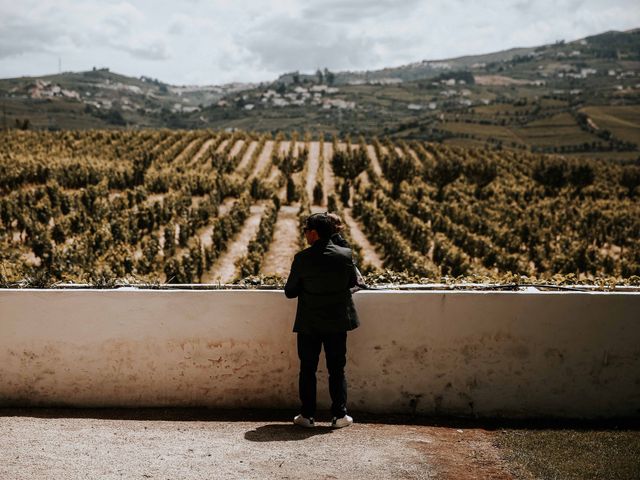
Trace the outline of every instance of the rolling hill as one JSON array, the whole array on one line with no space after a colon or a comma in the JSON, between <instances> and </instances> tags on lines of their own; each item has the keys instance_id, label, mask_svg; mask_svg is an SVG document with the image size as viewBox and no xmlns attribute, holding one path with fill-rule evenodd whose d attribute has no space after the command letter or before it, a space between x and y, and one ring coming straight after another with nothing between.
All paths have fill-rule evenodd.
<instances>
[{"instance_id":1,"label":"rolling hill","mask_svg":"<svg viewBox=\"0 0 640 480\"><path fill-rule=\"evenodd\" d=\"M103 69L35 78L28 77L0 80L0 123L4 128L71 129L102 128L220 128L270 132L291 131L346 135L384 135L394 138L420 139L464 146L489 146L497 148L636 160L640 153L640 29L623 32L609 32L573 41L442 60L426 60L398 67L362 72L341 72L319 71L314 74L288 73L271 82L217 86L173 86L148 77L130 78Z\"/></svg>"}]
</instances>

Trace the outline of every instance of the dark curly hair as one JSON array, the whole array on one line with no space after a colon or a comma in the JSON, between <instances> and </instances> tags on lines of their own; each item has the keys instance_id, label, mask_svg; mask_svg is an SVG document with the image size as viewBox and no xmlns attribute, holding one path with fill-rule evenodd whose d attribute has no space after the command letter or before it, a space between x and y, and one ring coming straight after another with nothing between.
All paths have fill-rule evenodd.
<instances>
[{"instance_id":1,"label":"dark curly hair","mask_svg":"<svg viewBox=\"0 0 640 480\"><path fill-rule=\"evenodd\" d=\"M315 230L318 234L320 238L325 239L330 238L334 231L333 224L331 220L326 213L316 213L308 216L305 223L305 230Z\"/></svg>"},{"instance_id":2,"label":"dark curly hair","mask_svg":"<svg viewBox=\"0 0 640 480\"><path fill-rule=\"evenodd\" d=\"M326 213L328 217L332 223L333 227L333 233L337 233L339 234L344 228L344 224L343 226L342 219L337 214L329 212Z\"/></svg>"}]
</instances>

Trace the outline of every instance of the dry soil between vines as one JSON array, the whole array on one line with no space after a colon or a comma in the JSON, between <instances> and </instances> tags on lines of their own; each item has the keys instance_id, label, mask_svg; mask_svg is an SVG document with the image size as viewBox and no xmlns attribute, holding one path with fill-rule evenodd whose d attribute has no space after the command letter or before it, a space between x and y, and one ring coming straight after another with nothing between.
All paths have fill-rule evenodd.
<instances>
[{"instance_id":1,"label":"dry soil between vines","mask_svg":"<svg viewBox=\"0 0 640 480\"><path fill-rule=\"evenodd\" d=\"M224 284L232 282L236 276L237 270L236 262L248 252L248 245L258 230L261 218L265 208L265 203L254 204L250 208L250 213L239 233L229 243L229 247L220 257L212 267L210 271L203 275L203 283L212 283L219 282Z\"/></svg>"},{"instance_id":2,"label":"dry soil between vines","mask_svg":"<svg viewBox=\"0 0 640 480\"><path fill-rule=\"evenodd\" d=\"M294 255L299 251L298 236L298 219L297 215L299 207L296 205L291 206L283 205L280 209L274 231L273 239L265 256L261 272L266 275L270 275L274 274L284 277L288 275Z\"/></svg>"}]
</instances>

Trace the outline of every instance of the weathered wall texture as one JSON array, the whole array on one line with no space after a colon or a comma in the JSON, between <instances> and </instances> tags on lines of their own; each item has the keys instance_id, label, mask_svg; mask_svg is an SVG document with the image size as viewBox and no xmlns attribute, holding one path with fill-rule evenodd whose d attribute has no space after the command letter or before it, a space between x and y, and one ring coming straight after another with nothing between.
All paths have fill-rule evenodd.
<instances>
[{"instance_id":1,"label":"weathered wall texture","mask_svg":"<svg viewBox=\"0 0 640 480\"><path fill-rule=\"evenodd\" d=\"M387 292L359 292L355 297L362 326L349 334L349 405L354 410L488 416L532 417L537 416L582 417L640 416L640 294L626 293ZM296 304L277 291L64 291L0 290L0 405L148 406L293 407L297 405L297 361L292 323ZM319 405L329 404L324 370L319 375Z\"/></svg>"}]
</instances>

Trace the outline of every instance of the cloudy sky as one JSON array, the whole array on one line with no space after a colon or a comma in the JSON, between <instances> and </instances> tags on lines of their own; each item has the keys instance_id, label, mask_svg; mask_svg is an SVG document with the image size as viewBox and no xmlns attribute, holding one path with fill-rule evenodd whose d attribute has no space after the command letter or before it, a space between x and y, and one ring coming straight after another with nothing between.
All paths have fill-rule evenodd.
<instances>
[{"instance_id":1,"label":"cloudy sky","mask_svg":"<svg viewBox=\"0 0 640 480\"><path fill-rule=\"evenodd\" d=\"M428 59L440 59L469 54L485 53L518 46L534 46L562 39L572 40L609 30L625 30L640 27L640 1L631 0L226 0L0 0L0 78L56 73L60 58L63 71L78 71L105 66L116 72L134 76L146 75L174 84L218 84L236 81L255 81L270 80L287 71L311 71L326 67L334 71L374 69Z\"/></svg>"}]
</instances>

